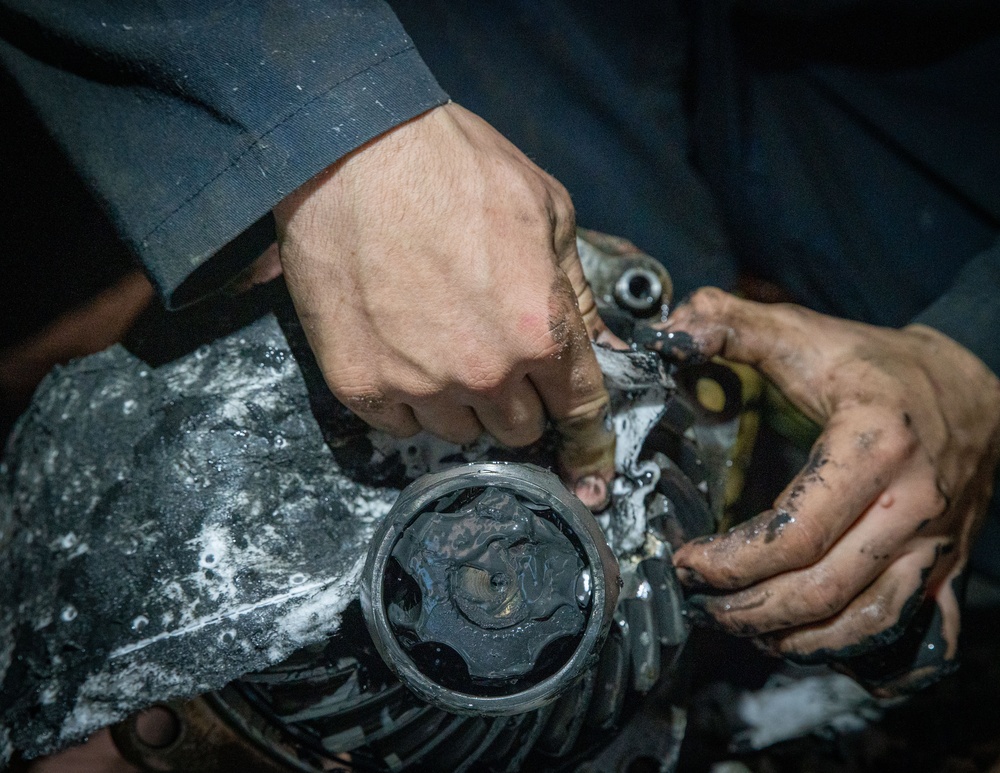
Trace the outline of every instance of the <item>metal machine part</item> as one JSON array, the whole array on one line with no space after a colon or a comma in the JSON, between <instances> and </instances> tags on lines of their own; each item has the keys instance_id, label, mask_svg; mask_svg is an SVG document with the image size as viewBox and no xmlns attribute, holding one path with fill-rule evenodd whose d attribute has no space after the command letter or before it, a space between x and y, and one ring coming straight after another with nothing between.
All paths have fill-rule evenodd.
<instances>
[{"instance_id":1,"label":"metal machine part","mask_svg":"<svg viewBox=\"0 0 1000 773\"><path fill-rule=\"evenodd\" d=\"M637 322L655 319L665 319L672 301L673 287L671 279L663 265L624 239L579 228L577 244L581 262L605 322L622 338L631 340L631 330Z\"/></svg>"},{"instance_id":2,"label":"metal machine part","mask_svg":"<svg viewBox=\"0 0 1000 773\"><path fill-rule=\"evenodd\" d=\"M675 763L685 725L683 702L676 696L678 667L687 635L680 592L670 561L672 546L715 529L720 517L728 448L735 437L732 384L722 383L727 398L722 406L700 405L694 389L680 388L647 358L597 351L609 386L619 446L612 506L596 519L550 474L530 465L505 463L461 464L470 454L445 454L434 444L406 448L407 471L418 479L404 490L372 539L362 581L362 604L347 608L338 633L276 666L247 676L194 702L170 704L181 725L197 726L191 736L243 737L243 746L268 749L269 758L245 770L311 772L345 767L366 771L564 771L625 773L636 768L670 770ZM147 770L208 771L199 761L198 745L185 744L182 732L173 746L152 749L127 728L134 718L117 729L115 738L127 757ZM601 305L617 304L612 291L623 273L648 258L622 246L616 258L582 239L579 247L603 268L594 284Z\"/></svg>"},{"instance_id":3,"label":"metal machine part","mask_svg":"<svg viewBox=\"0 0 1000 773\"><path fill-rule=\"evenodd\" d=\"M592 519L550 473L517 464L465 465L420 479L373 540L365 572L363 601L373 619L365 620L360 605L348 606L338 634L265 671L243 677L221 691L168 706L181 729L170 745L155 747L141 741L135 717L115 728L115 740L125 757L145 770L218 771L203 759L204 738L213 738L233 753L246 771L320 771L343 767L364 771L548 771L579 770L625 773L638 764L674 765L683 734L685 712L672 694L676 666L687 632L665 532L679 533L677 517L690 503L661 507L650 522L645 546L617 563ZM417 627L410 617L393 626L397 584L402 567L395 555L413 555L406 536L410 525L433 539L420 516L453 515L460 523L472 504L504 510L516 521L522 514L502 493L514 489L540 513L571 504L570 517L554 530L540 529L543 549L554 543L561 589L536 575L524 577L526 590L551 589L538 595L549 606L586 608L588 637L580 632L563 652L562 667L547 676L544 651L529 645L529 656L514 660L521 674L455 684L435 682L423 674L464 674L462 659L442 655L417 661L400 641ZM434 631L456 653L462 646L465 625L484 633L518 603L496 603L503 583L470 601L464 570L471 562L448 561L449 575L458 582L447 618L449 630ZM707 497L690 484L700 498L695 523L707 508ZM659 488L648 495L655 506L666 502ZM501 652L497 659L505 672L510 652ZM578 555L601 569L594 570L575 562ZM487 528L474 536L497 536ZM582 527L582 539L569 529Z\"/></svg>"},{"instance_id":4,"label":"metal machine part","mask_svg":"<svg viewBox=\"0 0 1000 773\"><path fill-rule=\"evenodd\" d=\"M617 603L620 580L618 564L592 514L552 473L534 466L505 463L463 465L423 477L404 490L375 535L362 577L361 601L370 634L387 664L412 691L429 703L449 711L494 716L515 714L537 709L564 691L591 665L604 640Z\"/></svg>"},{"instance_id":5,"label":"metal machine part","mask_svg":"<svg viewBox=\"0 0 1000 773\"><path fill-rule=\"evenodd\" d=\"M659 312L661 308L661 299L663 291L662 284L657 273L649 268L636 266L628 269L624 272L615 284L614 291L614 298L622 308L639 316L645 317Z\"/></svg>"},{"instance_id":6,"label":"metal machine part","mask_svg":"<svg viewBox=\"0 0 1000 773\"><path fill-rule=\"evenodd\" d=\"M445 627L412 611L404 594L393 597L393 637L434 642L462 623L472 626L455 643L469 678L508 698L550 683L581 649L584 665L547 697L510 715L457 714L425 700L399 682L372 642L356 600L366 552L403 486L421 476L484 460L552 466L552 442L516 454L485 439L463 448L425 437L400 443L360 425L324 389L289 303L278 298L265 317L157 365L117 347L52 374L16 430L0 473L0 571L33 581L0 587L0 639L9 643L0 656L0 763L16 749L28 757L55 751L131 714L162 706L169 733L145 734L141 715L115 726L114 738L126 756L148 771L323 771L347 764L363 770L562 770L586 760L593 770L627 770L636 759L668 764L679 744L683 710L654 711L649 701L670 691L686 631L670 560L671 545L714 528L721 506L718 483L725 475L725 437L732 422L709 423L651 352L595 349L611 398L611 418L618 440L610 507L598 516L593 546L608 545L611 557L589 553L586 528L573 536L571 496L561 489L542 502L505 485L485 487L451 513L420 513L410 525L414 537L450 534L447 514L468 522L467 506L512 514L495 528L508 548L479 567L453 549L440 571L458 579ZM599 302L627 334L639 321L614 299L614 285L627 268L653 262L630 247L602 252L591 234L581 233L580 252L602 269L592 279ZM503 641L504 623L533 624L528 647L509 637L499 673L475 642L476 626ZM512 557L553 566L521 596L508 592ZM404 567L420 557L420 539L393 543L394 581L406 586ZM524 552L505 533L529 531L539 549ZM607 570L617 560L622 583L616 607ZM469 695L462 683L439 688ZM604 575L604 601L594 590ZM660 310L669 302L666 276Z\"/></svg>"}]
</instances>

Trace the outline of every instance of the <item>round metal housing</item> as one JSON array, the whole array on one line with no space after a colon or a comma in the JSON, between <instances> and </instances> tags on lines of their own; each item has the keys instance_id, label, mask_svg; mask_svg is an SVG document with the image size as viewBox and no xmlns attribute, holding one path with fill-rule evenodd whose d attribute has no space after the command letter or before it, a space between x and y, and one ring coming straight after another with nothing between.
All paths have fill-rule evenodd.
<instances>
[{"instance_id":1,"label":"round metal housing","mask_svg":"<svg viewBox=\"0 0 1000 773\"><path fill-rule=\"evenodd\" d=\"M372 540L362 578L361 601L366 624L384 661L413 692L429 703L452 713L500 716L532 711L561 695L595 662L614 614L620 585L619 566L591 512L550 472L531 465L504 463L465 464L422 477L404 490Z\"/></svg>"},{"instance_id":2,"label":"round metal housing","mask_svg":"<svg viewBox=\"0 0 1000 773\"><path fill-rule=\"evenodd\" d=\"M614 289L614 296L619 305L624 309L643 317L659 309L662 302L663 286L659 277L656 272L646 267L636 266L625 269L615 284Z\"/></svg>"}]
</instances>

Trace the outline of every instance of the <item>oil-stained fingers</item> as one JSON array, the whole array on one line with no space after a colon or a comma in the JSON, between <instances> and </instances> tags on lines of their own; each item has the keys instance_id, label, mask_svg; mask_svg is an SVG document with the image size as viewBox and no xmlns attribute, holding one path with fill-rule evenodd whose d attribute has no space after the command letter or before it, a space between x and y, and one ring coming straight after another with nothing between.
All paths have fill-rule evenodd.
<instances>
[{"instance_id":1,"label":"oil-stained fingers","mask_svg":"<svg viewBox=\"0 0 1000 773\"><path fill-rule=\"evenodd\" d=\"M929 524L936 514L931 483L924 486L903 482L879 497L862 516L854 528L848 530L818 562L804 568L780 574L733 593L718 595L696 595L688 598L689 614L697 620L703 616L717 626L736 635L754 636L806 625L828 619L844 609L887 569L914 539L920 539L924 524Z\"/></svg>"},{"instance_id":2,"label":"oil-stained fingers","mask_svg":"<svg viewBox=\"0 0 1000 773\"><path fill-rule=\"evenodd\" d=\"M540 397L531 381L526 376L516 380L493 399L478 398L473 400L473 408L478 419L489 434L503 445L512 448L524 447L533 443L540 439L545 429L545 410Z\"/></svg>"},{"instance_id":3,"label":"oil-stained fingers","mask_svg":"<svg viewBox=\"0 0 1000 773\"><path fill-rule=\"evenodd\" d=\"M826 662L860 656L886 646L900 637L927 595L927 589L939 582L952 566L946 559L953 546L947 537L925 539L891 564L873 583L841 612L824 621L782 634L764 638L775 652L798 662L809 663Z\"/></svg>"},{"instance_id":4,"label":"oil-stained fingers","mask_svg":"<svg viewBox=\"0 0 1000 773\"><path fill-rule=\"evenodd\" d=\"M775 312L780 306L772 304L762 304L741 299L717 288L707 287L698 290L676 307L663 327L666 331L684 331L690 335L700 354L706 357L720 355L732 360L752 365L760 365L771 356L777 343L789 333L799 338L797 329L787 330L788 326Z\"/></svg>"},{"instance_id":5,"label":"oil-stained fingers","mask_svg":"<svg viewBox=\"0 0 1000 773\"><path fill-rule=\"evenodd\" d=\"M576 299L576 304L590 338L594 342L614 349L625 350L630 349L629 345L610 331L600 316L592 289L586 279L576 246L575 227L570 232L568 240L560 252L559 266L568 280Z\"/></svg>"},{"instance_id":6,"label":"oil-stained fingers","mask_svg":"<svg viewBox=\"0 0 1000 773\"><path fill-rule=\"evenodd\" d=\"M774 508L725 533L695 540L681 547L673 557L679 579L685 583L695 582L723 589L738 589L772 576L811 565L820 559L834 543L885 490L916 448L913 436L887 427L872 429L870 409L863 407L846 411L834 420L815 443L808 463L777 499Z\"/></svg>"},{"instance_id":7,"label":"oil-stained fingers","mask_svg":"<svg viewBox=\"0 0 1000 773\"><path fill-rule=\"evenodd\" d=\"M959 605L948 601L957 601L955 585L963 585L964 559L959 558L949 571L946 562L942 557L938 565L945 565L942 569L936 569L928 580L929 591L899 637L887 645L861 655L836 661L833 665L851 676L877 697L890 698L915 693L956 670L959 663L958 638L960 626ZM942 582L938 577L942 570L949 572Z\"/></svg>"},{"instance_id":8,"label":"oil-stained fingers","mask_svg":"<svg viewBox=\"0 0 1000 773\"><path fill-rule=\"evenodd\" d=\"M794 304L764 304L741 299L716 288L701 288L677 307L662 328L664 339L659 343L662 348L676 351L681 360L698 360L717 356L756 367L814 420L823 420L822 407L818 404L819 392L812 383L829 367L837 346L830 323L849 324L840 320L833 320Z\"/></svg>"},{"instance_id":9,"label":"oil-stained fingers","mask_svg":"<svg viewBox=\"0 0 1000 773\"><path fill-rule=\"evenodd\" d=\"M608 415L609 397L604 385L602 374L571 290L564 278L563 290L557 292L553 301L550 331L554 347L550 355L538 360L528 374L551 419L560 438L559 459L562 476L589 507L596 508L605 505L609 495L609 485L614 473L615 436Z\"/></svg>"}]
</instances>

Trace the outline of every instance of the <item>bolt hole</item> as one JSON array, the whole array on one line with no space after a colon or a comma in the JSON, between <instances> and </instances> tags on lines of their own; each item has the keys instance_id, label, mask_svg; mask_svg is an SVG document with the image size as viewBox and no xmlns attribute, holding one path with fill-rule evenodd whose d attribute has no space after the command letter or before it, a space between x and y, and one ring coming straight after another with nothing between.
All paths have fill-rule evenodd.
<instances>
[{"instance_id":1,"label":"bolt hole","mask_svg":"<svg viewBox=\"0 0 1000 773\"><path fill-rule=\"evenodd\" d=\"M634 315L643 316L648 316L660 308L660 297L664 289L657 275L650 270L637 267L633 267L625 271L618 279L614 288L614 296L621 307Z\"/></svg>"},{"instance_id":2,"label":"bolt hole","mask_svg":"<svg viewBox=\"0 0 1000 773\"><path fill-rule=\"evenodd\" d=\"M138 714L134 721L135 735L140 742L151 749L163 749L177 741L181 733L181 721L173 710L165 706L155 706Z\"/></svg>"},{"instance_id":3,"label":"bolt hole","mask_svg":"<svg viewBox=\"0 0 1000 773\"><path fill-rule=\"evenodd\" d=\"M642 274L635 274L629 281L628 286L629 292L636 300L647 301L651 298L651 283L648 277Z\"/></svg>"}]
</instances>

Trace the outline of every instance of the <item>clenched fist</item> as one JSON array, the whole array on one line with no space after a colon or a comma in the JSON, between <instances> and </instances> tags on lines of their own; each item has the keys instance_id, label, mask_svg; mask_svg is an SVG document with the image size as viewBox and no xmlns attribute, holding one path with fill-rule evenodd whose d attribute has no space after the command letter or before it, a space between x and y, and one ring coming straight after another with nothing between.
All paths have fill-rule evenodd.
<instances>
[{"instance_id":1,"label":"clenched fist","mask_svg":"<svg viewBox=\"0 0 1000 773\"><path fill-rule=\"evenodd\" d=\"M281 266L308 339L332 393L370 425L402 437L424 430L456 443L469 443L485 431L512 448L538 440L549 417L560 435L562 475L589 506L602 505L613 473L613 434L606 420L608 398L590 340L608 336L599 318L576 251L574 212L566 190L478 117L450 103L392 130L335 164L275 206Z\"/></svg>"}]
</instances>

